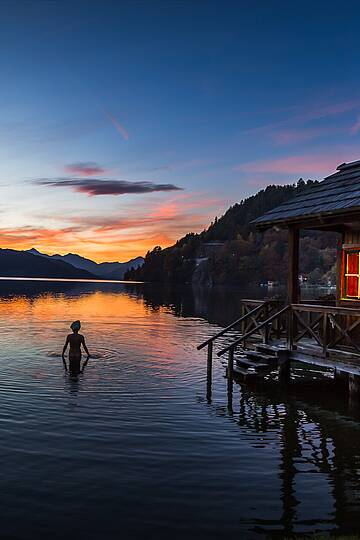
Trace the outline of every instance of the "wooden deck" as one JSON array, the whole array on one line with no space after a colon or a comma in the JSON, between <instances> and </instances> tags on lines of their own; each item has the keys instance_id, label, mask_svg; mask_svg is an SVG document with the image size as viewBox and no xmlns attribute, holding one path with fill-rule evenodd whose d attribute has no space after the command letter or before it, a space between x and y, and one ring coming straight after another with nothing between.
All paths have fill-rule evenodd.
<instances>
[{"instance_id":1,"label":"wooden deck","mask_svg":"<svg viewBox=\"0 0 360 540\"><path fill-rule=\"evenodd\" d=\"M243 313L237 320L198 346L199 350L207 346L207 360L208 390L211 385L213 354L216 346L217 356L222 357L227 353L227 374L230 379L238 376L244 379L265 378L272 373L277 374L279 382L288 382L291 376L291 366L296 362L315 365L321 368L334 370L334 376L348 377L349 392L360 395L360 313L360 309L313 304L282 304L277 301L263 301L243 300Z\"/></svg>"}]
</instances>

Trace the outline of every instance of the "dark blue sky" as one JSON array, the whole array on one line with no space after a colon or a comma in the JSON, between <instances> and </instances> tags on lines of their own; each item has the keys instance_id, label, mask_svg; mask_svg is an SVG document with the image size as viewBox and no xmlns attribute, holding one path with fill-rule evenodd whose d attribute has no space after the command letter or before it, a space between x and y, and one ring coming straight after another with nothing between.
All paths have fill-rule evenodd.
<instances>
[{"instance_id":1,"label":"dark blue sky","mask_svg":"<svg viewBox=\"0 0 360 540\"><path fill-rule=\"evenodd\" d=\"M123 259L142 252L158 243L166 245L190 230L200 231L214 215L219 214L229 205L271 183L293 182L302 177L321 178L341 162L360 158L359 36L360 8L356 2L285 2L179 1L113 2L109 1L27 2L13 0L0 2L0 38L1 100L0 149L1 162L0 245L42 248L50 252L72 249L101 260L109 257ZM102 195L104 179L109 193Z\"/></svg>"}]
</instances>

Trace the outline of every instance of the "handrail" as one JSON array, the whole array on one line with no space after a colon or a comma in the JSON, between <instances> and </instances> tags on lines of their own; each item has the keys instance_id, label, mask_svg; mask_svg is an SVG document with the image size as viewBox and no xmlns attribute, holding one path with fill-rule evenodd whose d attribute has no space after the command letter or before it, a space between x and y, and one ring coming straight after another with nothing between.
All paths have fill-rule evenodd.
<instances>
[{"instance_id":1,"label":"handrail","mask_svg":"<svg viewBox=\"0 0 360 540\"><path fill-rule=\"evenodd\" d=\"M226 347L218 352L216 356L222 356L223 354L231 349L234 349L239 343L243 341L262 328L280 316L293 307L289 304L274 314L254 328L246 333Z\"/></svg>"},{"instance_id":2,"label":"handrail","mask_svg":"<svg viewBox=\"0 0 360 540\"><path fill-rule=\"evenodd\" d=\"M266 305L270 302L265 301L260 305L256 306L255 308L244 315L210 338L201 344L197 346L197 350L200 350L210 343L212 343L214 340L223 335L229 330L241 322L245 320L259 311Z\"/></svg>"},{"instance_id":3,"label":"handrail","mask_svg":"<svg viewBox=\"0 0 360 540\"><path fill-rule=\"evenodd\" d=\"M307 312L313 312L333 314L346 315L360 315L360 308L353 308L337 306L327 306L312 304L291 304L291 306L294 311Z\"/></svg>"}]
</instances>

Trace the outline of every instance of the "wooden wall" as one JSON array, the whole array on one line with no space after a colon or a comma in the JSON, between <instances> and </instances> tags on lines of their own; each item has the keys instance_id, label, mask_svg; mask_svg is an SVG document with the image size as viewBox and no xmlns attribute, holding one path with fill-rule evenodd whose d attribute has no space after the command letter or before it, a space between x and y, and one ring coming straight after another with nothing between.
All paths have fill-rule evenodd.
<instances>
[{"instance_id":1,"label":"wooden wall","mask_svg":"<svg viewBox=\"0 0 360 540\"><path fill-rule=\"evenodd\" d=\"M343 247L345 248L353 246L354 247L359 246L360 248L360 230L353 230L349 229L344 232L343 243Z\"/></svg>"}]
</instances>

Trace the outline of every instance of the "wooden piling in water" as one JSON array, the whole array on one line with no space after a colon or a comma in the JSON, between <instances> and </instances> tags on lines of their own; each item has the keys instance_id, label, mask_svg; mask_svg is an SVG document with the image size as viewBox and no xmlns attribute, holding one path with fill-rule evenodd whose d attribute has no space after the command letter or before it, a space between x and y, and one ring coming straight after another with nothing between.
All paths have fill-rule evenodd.
<instances>
[{"instance_id":1,"label":"wooden piling in water","mask_svg":"<svg viewBox=\"0 0 360 540\"><path fill-rule=\"evenodd\" d=\"M211 402L212 394L212 367L213 347L213 343L212 341L208 343L207 362L207 400Z\"/></svg>"},{"instance_id":2,"label":"wooden piling in water","mask_svg":"<svg viewBox=\"0 0 360 540\"><path fill-rule=\"evenodd\" d=\"M233 372L234 362L234 350L232 347L229 351L228 361L227 374L227 384L228 404L228 408L229 412L232 412L233 390L233 376L234 370Z\"/></svg>"},{"instance_id":3,"label":"wooden piling in water","mask_svg":"<svg viewBox=\"0 0 360 540\"><path fill-rule=\"evenodd\" d=\"M228 371L227 376L228 374L228 379L232 379L233 377L234 358L234 350L232 347L229 351L228 362Z\"/></svg>"},{"instance_id":4,"label":"wooden piling in water","mask_svg":"<svg viewBox=\"0 0 360 540\"><path fill-rule=\"evenodd\" d=\"M360 398L360 376L350 373L348 376L348 400L349 412L352 414L359 414Z\"/></svg>"},{"instance_id":5,"label":"wooden piling in water","mask_svg":"<svg viewBox=\"0 0 360 540\"><path fill-rule=\"evenodd\" d=\"M349 373L347 373L338 369L335 369L334 374L334 380L336 388L340 390L348 390L349 386Z\"/></svg>"},{"instance_id":6,"label":"wooden piling in water","mask_svg":"<svg viewBox=\"0 0 360 540\"><path fill-rule=\"evenodd\" d=\"M349 394L349 398L352 400L356 400L360 402L360 376L358 375L352 374L350 373L348 378L349 382L348 384Z\"/></svg>"},{"instance_id":7,"label":"wooden piling in water","mask_svg":"<svg viewBox=\"0 0 360 540\"><path fill-rule=\"evenodd\" d=\"M286 349L281 350L281 348L278 352L278 371L279 381L281 384L285 384L289 383L290 379L291 372L290 367L290 360L289 351Z\"/></svg>"}]
</instances>

